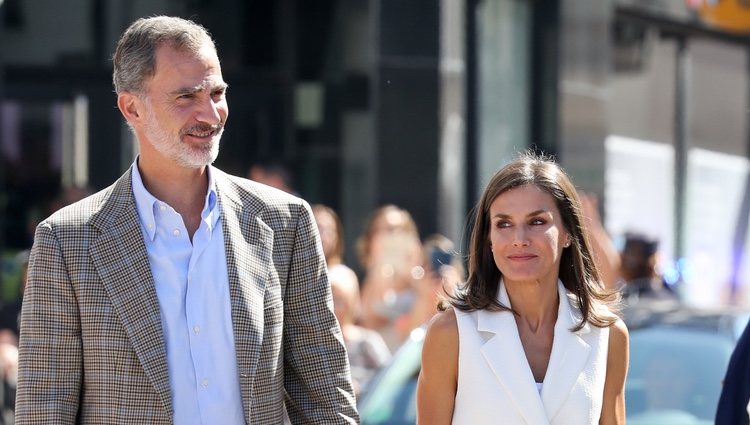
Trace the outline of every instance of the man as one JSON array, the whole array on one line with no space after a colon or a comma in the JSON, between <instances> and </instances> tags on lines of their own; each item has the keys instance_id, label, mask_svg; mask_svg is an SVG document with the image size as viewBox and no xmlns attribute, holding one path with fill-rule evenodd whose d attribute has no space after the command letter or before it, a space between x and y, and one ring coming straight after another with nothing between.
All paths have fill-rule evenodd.
<instances>
[{"instance_id":1,"label":"man","mask_svg":"<svg viewBox=\"0 0 750 425\"><path fill-rule=\"evenodd\" d=\"M748 323L737 342L729 361L724 380L715 418L715 425L746 425L750 423L750 323Z\"/></svg>"},{"instance_id":2,"label":"man","mask_svg":"<svg viewBox=\"0 0 750 425\"><path fill-rule=\"evenodd\" d=\"M132 167L112 186L51 216L37 227L22 315L16 423L157 424L281 424L286 412L292 423L357 423L347 357L333 312L324 259L309 206L302 200L245 179L229 176L210 166L218 154L219 141L228 113L226 90L214 44L204 28L180 18L152 17L134 22L120 39L114 57L114 81L118 106L138 140L140 154Z\"/></svg>"},{"instance_id":3,"label":"man","mask_svg":"<svg viewBox=\"0 0 750 425\"><path fill-rule=\"evenodd\" d=\"M282 162L271 160L259 161L251 165L247 174L248 179L279 189L296 196L296 192L293 183L293 175L289 168Z\"/></svg>"},{"instance_id":4,"label":"man","mask_svg":"<svg viewBox=\"0 0 750 425\"><path fill-rule=\"evenodd\" d=\"M627 302L633 304L643 301L656 300L668 302L679 302L679 297L658 273L656 267L658 260L658 241L651 239L644 235L629 233L625 235L625 242L621 256L621 274L625 283L622 289L623 299Z\"/></svg>"}]
</instances>

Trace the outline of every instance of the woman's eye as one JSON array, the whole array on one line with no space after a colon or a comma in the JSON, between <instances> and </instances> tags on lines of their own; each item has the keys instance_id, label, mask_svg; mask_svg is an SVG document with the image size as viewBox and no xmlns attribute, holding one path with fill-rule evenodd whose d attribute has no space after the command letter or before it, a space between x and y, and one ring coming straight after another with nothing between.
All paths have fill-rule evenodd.
<instances>
[{"instance_id":1,"label":"woman's eye","mask_svg":"<svg viewBox=\"0 0 750 425\"><path fill-rule=\"evenodd\" d=\"M496 225L496 227L501 228L506 228L511 226L511 223L507 221L498 221Z\"/></svg>"},{"instance_id":2,"label":"woman's eye","mask_svg":"<svg viewBox=\"0 0 750 425\"><path fill-rule=\"evenodd\" d=\"M545 221L542 219L539 218L535 218L531 220L530 224L535 225L541 225L545 224Z\"/></svg>"}]
</instances>

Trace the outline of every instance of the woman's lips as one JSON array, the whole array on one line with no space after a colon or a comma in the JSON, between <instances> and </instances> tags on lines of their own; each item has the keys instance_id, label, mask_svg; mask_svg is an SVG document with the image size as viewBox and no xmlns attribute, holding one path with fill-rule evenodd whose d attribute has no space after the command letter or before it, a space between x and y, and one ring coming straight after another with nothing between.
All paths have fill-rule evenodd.
<instances>
[{"instance_id":1,"label":"woman's lips","mask_svg":"<svg viewBox=\"0 0 750 425\"><path fill-rule=\"evenodd\" d=\"M525 254L513 254L506 257L510 260L515 261L526 261L531 260L537 257L537 256L533 254L529 254L523 253Z\"/></svg>"}]
</instances>

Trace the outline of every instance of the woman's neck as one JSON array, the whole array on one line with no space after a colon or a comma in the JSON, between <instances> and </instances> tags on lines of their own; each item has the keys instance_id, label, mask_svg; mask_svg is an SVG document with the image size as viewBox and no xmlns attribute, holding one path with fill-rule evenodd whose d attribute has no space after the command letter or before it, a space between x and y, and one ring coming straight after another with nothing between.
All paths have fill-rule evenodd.
<instances>
[{"instance_id":1,"label":"woman's neck","mask_svg":"<svg viewBox=\"0 0 750 425\"><path fill-rule=\"evenodd\" d=\"M557 282L553 283L536 281L526 282L521 282L503 281L510 301L512 309L517 313L516 321L525 324L530 330L535 331L541 328L546 324L555 323L557 319L558 308L559 304L559 295L557 289Z\"/></svg>"}]
</instances>

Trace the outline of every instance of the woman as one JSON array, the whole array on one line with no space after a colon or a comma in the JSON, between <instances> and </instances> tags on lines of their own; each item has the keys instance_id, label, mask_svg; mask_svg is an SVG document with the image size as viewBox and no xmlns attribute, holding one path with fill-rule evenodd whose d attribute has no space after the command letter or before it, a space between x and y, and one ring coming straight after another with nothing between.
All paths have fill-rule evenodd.
<instances>
[{"instance_id":1,"label":"woman","mask_svg":"<svg viewBox=\"0 0 750 425\"><path fill-rule=\"evenodd\" d=\"M337 213L331 208L322 204L315 204L311 207L319 232L322 246L328 269L343 265L344 243L344 232L343 225Z\"/></svg>"},{"instance_id":2,"label":"woman","mask_svg":"<svg viewBox=\"0 0 750 425\"><path fill-rule=\"evenodd\" d=\"M361 307L359 287L359 282L355 272L343 264L344 240L344 232L343 225L337 213L331 208L322 204L316 204L311 207L320 234L321 242L328 268L328 277L330 282L335 314L341 328L348 355L355 395L358 395L367 382L390 358L390 352L383 339L377 332L359 326L355 323L359 319Z\"/></svg>"},{"instance_id":3,"label":"woman","mask_svg":"<svg viewBox=\"0 0 750 425\"><path fill-rule=\"evenodd\" d=\"M624 385L628 360L628 336L626 326L611 312L617 296L604 290L592 256L591 244L583 226L581 206L572 182L554 162L527 153L497 172L486 187L478 204L470 244L468 281L450 302L453 308L442 308L429 325L422 354L422 367L418 384L418 422L424 424L527 424L531 425L584 424L625 424Z\"/></svg>"},{"instance_id":4,"label":"woman","mask_svg":"<svg viewBox=\"0 0 750 425\"><path fill-rule=\"evenodd\" d=\"M399 331L399 325L410 313L414 305L416 296L414 288L421 284L425 273L423 266L424 256L416 224L409 212L392 204L388 204L376 209L367 223L365 232L358 241L358 250L361 263L364 269L364 276L362 284L362 308L361 325L379 332L383 337L391 351L395 351L403 341L404 333Z\"/></svg>"},{"instance_id":5,"label":"woman","mask_svg":"<svg viewBox=\"0 0 750 425\"><path fill-rule=\"evenodd\" d=\"M369 381L391 358L391 353L382 337L375 331L357 325L356 322L360 315L361 307L359 285L356 275L348 273L339 268L331 271L329 275L335 315L340 325L348 355L355 395L359 396Z\"/></svg>"},{"instance_id":6,"label":"woman","mask_svg":"<svg viewBox=\"0 0 750 425\"><path fill-rule=\"evenodd\" d=\"M422 327L437 313L438 302L444 294L454 292L459 284L465 280L465 274L462 260L457 254L455 244L447 237L437 232L425 238L422 244L425 253L424 264L424 277L418 281L414 279L412 287L415 297L413 305L409 313L401 317L396 324L396 328L401 340L405 340L414 329Z\"/></svg>"}]
</instances>

